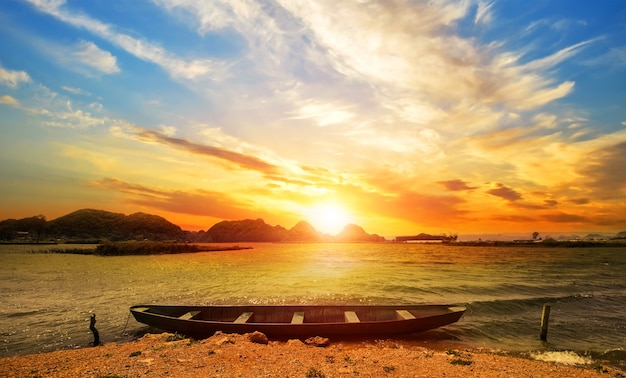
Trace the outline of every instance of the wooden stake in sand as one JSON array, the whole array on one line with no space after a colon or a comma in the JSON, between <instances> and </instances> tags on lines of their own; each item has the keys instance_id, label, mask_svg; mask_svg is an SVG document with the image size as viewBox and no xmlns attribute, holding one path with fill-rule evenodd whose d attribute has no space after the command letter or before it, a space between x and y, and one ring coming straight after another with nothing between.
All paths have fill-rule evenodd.
<instances>
[{"instance_id":1,"label":"wooden stake in sand","mask_svg":"<svg viewBox=\"0 0 626 378\"><path fill-rule=\"evenodd\" d=\"M97 329L95 327L96 319L96 315L92 313L90 320L90 329L92 332L94 337L93 346L97 346L101 345L99 337L99 333Z\"/></svg>"},{"instance_id":2,"label":"wooden stake in sand","mask_svg":"<svg viewBox=\"0 0 626 378\"><path fill-rule=\"evenodd\" d=\"M548 325L551 306L547 304L544 304L542 313L541 326L541 331L540 338L542 341L546 341L547 339Z\"/></svg>"}]
</instances>

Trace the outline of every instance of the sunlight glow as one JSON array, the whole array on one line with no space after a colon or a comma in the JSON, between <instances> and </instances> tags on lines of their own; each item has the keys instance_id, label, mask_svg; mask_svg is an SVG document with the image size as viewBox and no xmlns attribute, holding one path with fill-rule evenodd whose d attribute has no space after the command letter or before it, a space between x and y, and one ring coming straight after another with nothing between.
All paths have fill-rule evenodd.
<instances>
[{"instance_id":1,"label":"sunlight glow","mask_svg":"<svg viewBox=\"0 0 626 378\"><path fill-rule=\"evenodd\" d=\"M337 235L343 230L345 226L353 222L353 216L342 206L332 202L324 202L316 205L307 210L305 214L307 221L318 231L333 235Z\"/></svg>"}]
</instances>

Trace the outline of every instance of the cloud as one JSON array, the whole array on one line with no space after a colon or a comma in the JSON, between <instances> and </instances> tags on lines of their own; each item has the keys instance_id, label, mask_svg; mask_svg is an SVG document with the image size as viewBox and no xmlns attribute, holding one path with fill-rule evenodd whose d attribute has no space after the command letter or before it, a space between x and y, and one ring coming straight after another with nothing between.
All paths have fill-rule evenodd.
<instances>
[{"instance_id":1,"label":"cloud","mask_svg":"<svg viewBox=\"0 0 626 378\"><path fill-rule=\"evenodd\" d=\"M549 207L553 207L558 205L560 203L556 200L544 200L544 202L545 206Z\"/></svg>"},{"instance_id":2,"label":"cloud","mask_svg":"<svg viewBox=\"0 0 626 378\"><path fill-rule=\"evenodd\" d=\"M587 156L584 162L584 166L580 167L579 172L586 180L585 185L591 189L591 195L595 198L606 200L622 200L626 194L626 163L626 142L624 142L593 151Z\"/></svg>"},{"instance_id":3,"label":"cloud","mask_svg":"<svg viewBox=\"0 0 626 378\"><path fill-rule=\"evenodd\" d=\"M322 127L336 124L340 124L349 121L356 116L346 108L348 107L337 107L328 103L308 103L298 109L295 116L290 119L314 119L318 125Z\"/></svg>"},{"instance_id":4,"label":"cloud","mask_svg":"<svg viewBox=\"0 0 626 378\"><path fill-rule=\"evenodd\" d=\"M40 11L48 14L66 23L78 28L82 28L112 43L138 58L158 65L164 69L173 77L187 79L192 79L209 74L222 74L225 66L210 59L198 59L186 60L178 57L159 46L150 42L116 31L113 25L103 23L84 14L76 13L66 9L65 1L49 0L27 0ZM84 57L85 62L110 72L115 70L110 57L98 52L99 59L94 60ZM88 50L94 48L90 46L84 46Z\"/></svg>"},{"instance_id":5,"label":"cloud","mask_svg":"<svg viewBox=\"0 0 626 378\"><path fill-rule=\"evenodd\" d=\"M591 201L587 198L573 198L575 199L570 199L569 202L570 202L577 205L582 205L589 204Z\"/></svg>"},{"instance_id":6,"label":"cloud","mask_svg":"<svg viewBox=\"0 0 626 378\"><path fill-rule=\"evenodd\" d=\"M626 69L626 45L612 48L607 52L601 55L591 59L585 61L584 64L591 66L601 65L602 66L607 66L614 69L618 70L622 70Z\"/></svg>"},{"instance_id":7,"label":"cloud","mask_svg":"<svg viewBox=\"0 0 626 378\"><path fill-rule=\"evenodd\" d=\"M116 58L110 53L101 49L92 42L82 41L75 46L71 55L79 62L84 65L106 74L114 74L120 72Z\"/></svg>"},{"instance_id":8,"label":"cloud","mask_svg":"<svg viewBox=\"0 0 626 378\"><path fill-rule=\"evenodd\" d=\"M491 9L495 1L479 1L474 21L475 24L489 24L491 21Z\"/></svg>"},{"instance_id":9,"label":"cloud","mask_svg":"<svg viewBox=\"0 0 626 378\"><path fill-rule=\"evenodd\" d=\"M91 94L79 88L77 88L66 86L62 86L61 88L65 91L73 94L80 95L91 96Z\"/></svg>"},{"instance_id":10,"label":"cloud","mask_svg":"<svg viewBox=\"0 0 626 378\"><path fill-rule=\"evenodd\" d=\"M551 222L562 223L589 223L591 220L586 217L582 216L573 214L561 213L554 213L550 214L546 214L541 216L542 218Z\"/></svg>"},{"instance_id":11,"label":"cloud","mask_svg":"<svg viewBox=\"0 0 626 378\"><path fill-rule=\"evenodd\" d=\"M477 188L479 187L474 187L468 186L468 184L464 181L457 179L453 180L443 181L440 181L436 183L440 184L450 191L457 191L472 190Z\"/></svg>"},{"instance_id":12,"label":"cloud","mask_svg":"<svg viewBox=\"0 0 626 378\"><path fill-rule=\"evenodd\" d=\"M166 190L128 182L115 178L108 177L93 181L88 184L90 187L127 194L125 201L137 206L145 206L155 209L181 214L211 217L222 219L236 219L258 216L250 205L234 198L225 193L205 190Z\"/></svg>"},{"instance_id":13,"label":"cloud","mask_svg":"<svg viewBox=\"0 0 626 378\"><path fill-rule=\"evenodd\" d=\"M2 95L4 96L0 96L0 104L5 104L14 106L18 106L19 104L19 103L16 99L11 96L7 95Z\"/></svg>"},{"instance_id":14,"label":"cloud","mask_svg":"<svg viewBox=\"0 0 626 378\"><path fill-rule=\"evenodd\" d=\"M496 188L488 190L487 193L497 197L499 197L512 202L517 200L522 199L522 195L518 192L511 188L507 187L500 183L496 183Z\"/></svg>"},{"instance_id":15,"label":"cloud","mask_svg":"<svg viewBox=\"0 0 626 378\"><path fill-rule=\"evenodd\" d=\"M181 149L194 154L215 158L232 163L242 168L261 172L269 175L277 173L278 167L254 156L248 155L219 147L191 142L184 139L171 137L157 131L141 128L134 126L128 126L123 129L118 126L114 126L113 133L120 135L130 135L131 137L144 142L152 143L156 143Z\"/></svg>"},{"instance_id":16,"label":"cloud","mask_svg":"<svg viewBox=\"0 0 626 378\"><path fill-rule=\"evenodd\" d=\"M0 66L0 85L4 85L12 88L16 88L22 83L26 83L31 82L31 78L26 72L20 71L8 70Z\"/></svg>"}]
</instances>

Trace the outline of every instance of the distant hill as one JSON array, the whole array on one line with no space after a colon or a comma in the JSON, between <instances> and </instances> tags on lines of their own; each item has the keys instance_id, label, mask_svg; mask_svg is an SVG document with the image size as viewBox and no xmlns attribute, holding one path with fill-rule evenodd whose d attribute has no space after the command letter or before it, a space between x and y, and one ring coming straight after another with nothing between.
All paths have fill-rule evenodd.
<instances>
[{"instance_id":1,"label":"distant hill","mask_svg":"<svg viewBox=\"0 0 626 378\"><path fill-rule=\"evenodd\" d=\"M9 240L23 238L29 241L42 240L104 240L116 241L129 240L151 240L155 241L170 240L183 240L186 233L178 226L159 216L141 213L137 213L127 216L123 214L91 209L82 209L50 221L46 221L42 216L27 218L19 220L8 220L0 222L0 239Z\"/></svg>"},{"instance_id":2,"label":"distant hill","mask_svg":"<svg viewBox=\"0 0 626 378\"><path fill-rule=\"evenodd\" d=\"M41 215L17 220L11 219L0 221L0 239L5 241L18 240L31 242L49 240L76 241L118 241L133 240L211 242L318 242L322 241L341 242L375 242L384 241L383 237L368 234L360 226L348 225L338 236L332 236L318 232L309 223L302 221L289 230L279 225L271 227L261 219L252 220L224 221L217 223L207 230L196 232L184 231L178 226L159 216L142 213L128 215L93 209L82 209L50 221L46 221L45 217Z\"/></svg>"},{"instance_id":3,"label":"distant hill","mask_svg":"<svg viewBox=\"0 0 626 378\"><path fill-rule=\"evenodd\" d=\"M377 242L384 241L383 237L367 234L360 226L348 225L338 236L333 236L321 233L315 230L309 223L302 221L297 224L293 228L288 230L281 226L271 226L267 224L261 219L252 220L248 219L246 220L230 221L223 221L216 224L208 230L197 233L197 237L193 238L193 233L189 235L196 242L320 242L324 241L331 242Z\"/></svg>"},{"instance_id":4,"label":"distant hill","mask_svg":"<svg viewBox=\"0 0 626 378\"><path fill-rule=\"evenodd\" d=\"M365 232L360 226L349 224L344 229L336 238L337 241L348 242L380 242L385 240L384 237L374 234L371 235Z\"/></svg>"}]
</instances>

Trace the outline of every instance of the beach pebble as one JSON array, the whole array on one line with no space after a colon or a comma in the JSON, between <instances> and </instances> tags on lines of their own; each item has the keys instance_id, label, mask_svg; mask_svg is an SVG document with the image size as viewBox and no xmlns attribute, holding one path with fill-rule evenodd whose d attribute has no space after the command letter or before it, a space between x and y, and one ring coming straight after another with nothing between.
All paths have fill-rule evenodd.
<instances>
[{"instance_id":1,"label":"beach pebble","mask_svg":"<svg viewBox=\"0 0 626 378\"><path fill-rule=\"evenodd\" d=\"M331 341L327 338L322 337L318 336L314 336L316 337L312 337L305 340L305 344L310 345L312 345L320 347L325 347L329 345Z\"/></svg>"},{"instance_id":2,"label":"beach pebble","mask_svg":"<svg viewBox=\"0 0 626 378\"><path fill-rule=\"evenodd\" d=\"M248 335L248 337L251 342L261 344L268 344L269 341L267 337L264 333L257 331L254 332Z\"/></svg>"}]
</instances>

